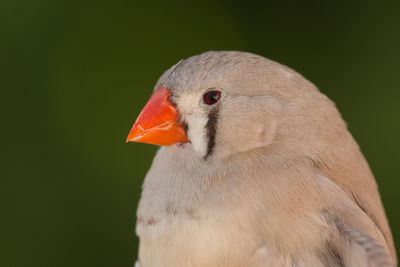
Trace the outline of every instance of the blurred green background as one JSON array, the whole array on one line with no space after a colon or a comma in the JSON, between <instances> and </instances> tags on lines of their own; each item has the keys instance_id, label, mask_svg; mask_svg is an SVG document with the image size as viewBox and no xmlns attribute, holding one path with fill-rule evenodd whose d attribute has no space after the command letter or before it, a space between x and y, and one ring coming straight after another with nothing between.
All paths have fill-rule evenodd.
<instances>
[{"instance_id":1,"label":"blurred green background","mask_svg":"<svg viewBox=\"0 0 400 267\"><path fill-rule=\"evenodd\" d=\"M296 3L208 0L196 2L182 1L131 1L3 0L0 4L0 103L2 128L1 135L1 235L0 266L132 266L136 258L137 240L134 231L136 207L143 178L150 165L156 147L142 144L125 144L125 139L137 115L149 97L156 81L162 72L181 59L209 50L241 50L257 53L292 67L311 80L336 103L365 154L376 176L396 241L400 248L399 176L400 96L400 1L300 1Z\"/></svg>"}]
</instances>

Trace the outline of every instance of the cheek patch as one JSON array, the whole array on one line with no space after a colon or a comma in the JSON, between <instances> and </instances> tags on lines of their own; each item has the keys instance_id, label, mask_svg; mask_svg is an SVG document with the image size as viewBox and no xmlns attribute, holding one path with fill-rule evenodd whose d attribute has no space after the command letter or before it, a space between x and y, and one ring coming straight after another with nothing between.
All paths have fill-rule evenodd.
<instances>
[{"instance_id":1,"label":"cheek patch","mask_svg":"<svg viewBox=\"0 0 400 267\"><path fill-rule=\"evenodd\" d=\"M207 139L206 129L207 121L208 121L207 114L193 114L185 116L185 120L188 124L189 125L188 134L189 139L191 142L194 150L199 156L203 157L207 155L208 140Z\"/></svg>"}]
</instances>

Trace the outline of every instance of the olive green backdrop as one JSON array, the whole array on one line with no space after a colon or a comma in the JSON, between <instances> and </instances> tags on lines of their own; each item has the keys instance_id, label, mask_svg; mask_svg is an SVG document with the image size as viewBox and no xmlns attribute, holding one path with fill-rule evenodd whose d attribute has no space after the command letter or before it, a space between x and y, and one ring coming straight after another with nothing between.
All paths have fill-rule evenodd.
<instances>
[{"instance_id":1,"label":"olive green backdrop","mask_svg":"<svg viewBox=\"0 0 400 267\"><path fill-rule=\"evenodd\" d=\"M3 0L0 4L0 37L1 185L1 232L0 266L132 266L135 260L138 241L134 233L135 211L143 178L151 163L156 147L142 144L125 144L125 139L137 115L148 98L159 75L180 59L209 50L241 50L257 53L292 67L311 80L336 103L365 154L376 176L396 241L400 247L399 174L400 56L400 1L325 2L304 0L296 3L237 1L131 1Z\"/></svg>"}]
</instances>

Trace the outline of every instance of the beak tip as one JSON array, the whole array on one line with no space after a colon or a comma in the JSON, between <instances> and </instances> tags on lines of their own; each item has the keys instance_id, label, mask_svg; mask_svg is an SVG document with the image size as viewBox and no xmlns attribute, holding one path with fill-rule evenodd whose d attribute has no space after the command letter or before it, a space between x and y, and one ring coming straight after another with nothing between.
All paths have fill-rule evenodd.
<instances>
[{"instance_id":1,"label":"beak tip","mask_svg":"<svg viewBox=\"0 0 400 267\"><path fill-rule=\"evenodd\" d=\"M136 125L134 125L128 135L125 141L125 143L133 142L135 138L137 135L137 128L134 126Z\"/></svg>"}]
</instances>

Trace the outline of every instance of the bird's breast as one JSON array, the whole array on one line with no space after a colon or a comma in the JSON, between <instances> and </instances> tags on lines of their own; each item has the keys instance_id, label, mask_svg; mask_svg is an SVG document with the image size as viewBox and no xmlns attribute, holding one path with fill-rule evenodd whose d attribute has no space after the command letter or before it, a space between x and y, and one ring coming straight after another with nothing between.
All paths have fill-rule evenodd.
<instances>
[{"instance_id":1,"label":"bird's breast","mask_svg":"<svg viewBox=\"0 0 400 267\"><path fill-rule=\"evenodd\" d=\"M140 244L139 255L142 266L162 266L166 267L171 266L175 267L180 266L246 266L249 260L259 244L258 238L252 233L251 229L237 223L233 223L227 215L224 219L222 216L204 217L204 214L196 214L184 213L155 218L148 218L143 220L139 220L137 224L137 233L140 238Z\"/></svg>"}]
</instances>

